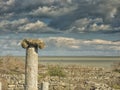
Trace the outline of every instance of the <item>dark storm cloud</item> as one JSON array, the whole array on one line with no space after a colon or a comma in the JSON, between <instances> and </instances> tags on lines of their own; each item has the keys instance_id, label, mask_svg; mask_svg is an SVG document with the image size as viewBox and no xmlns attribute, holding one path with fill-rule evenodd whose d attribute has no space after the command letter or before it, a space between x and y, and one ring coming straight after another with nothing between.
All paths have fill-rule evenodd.
<instances>
[{"instance_id":1,"label":"dark storm cloud","mask_svg":"<svg viewBox=\"0 0 120 90\"><path fill-rule=\"evenodd\" d=\"M85 25L86 27L82 27L84 28L88 30L93 28L90 28L92 24L93 25L97 24L96 25L100 28L102 24L102 28L103 27L107 25L109 27L108 30L111 29L113 30L115 25L116 26L119 27L120 25L119 23L118 25L120 18L120 13L119 13L120 11L119 6L120 8L120 4L119 0L106 0L108 1L104 0L75 0L74 3L78 6L76 10L73 11L59 17L54 20L50 23L50 26L57 28L64 29L62 30L71 28L71 26L74 27L74 23L78 20L80 20L86 18L89 20L93 19L94 20L98 18L101 18L102 20L103 21L99 23L95 23L91 22L90 23ZM98 29L99 31L100 29L98 27ZM83 28L81 27L79 27L79 28ZM107 29L106 27L105 31ZM76 31L76 28L75 29Z\"/></svg>"},{"instance_id":2,"label":"dark storm cloud","mask_svg":"<svg viewBox=\"0 0 120 90\"><path fill-rule=\"evenodd\" d=\"M1 0L0 3L0 30L8 30L25 31L27 26L32 25L36 25L38 20L39 21L42 23L44 23L45 27L40 27L36 29L36 27L32 27L31 29L27 30L28 32L31 30L36 32L37 30L41 29L41 30L46 32L53 29L52 33L53 32L57 29L67 32L76 32L95 31L109 31L114 30L114 32L119 32L120 28L120 1L118 0ZM24 23L17 25L13 21L20 22L21 19L26 19L24 18L28 19L28 22ZM50 22L46 21L46 17L48 21ZM44 30L47 29L46 31Z\"/></svg>"},{"instance_id":3,"label":"dark storm cloud","mask_svg":"<svg viewBox=\"0 0 120 90\"><path fill-rule=\"evenodd\" d=\"M58 6L58 7L62 6L66 6L69 0L68 1L66 0L67 1L61 0L3 0L1 1L0 2L0 11L4 13L5 12L15 12L19 13L23 12L27 11L25 12L29 11L29 12L33 10L40 8L38 7L49 6L47 7L51 6L49 7L54 6Z\"/></svg>"}]
</instances>

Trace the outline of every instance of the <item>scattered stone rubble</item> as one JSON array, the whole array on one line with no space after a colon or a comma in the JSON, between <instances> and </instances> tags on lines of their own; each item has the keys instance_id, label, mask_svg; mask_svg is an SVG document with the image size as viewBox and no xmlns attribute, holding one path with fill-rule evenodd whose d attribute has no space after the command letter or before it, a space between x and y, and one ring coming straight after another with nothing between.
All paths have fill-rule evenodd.
<instances>
[{"instance_id":1,"label":"scattered stone rubble","mask_svg":"<svg viewBox=\"0 0 120 90\"><path fill-rule=\"evenodd\" d=\"M0 78L3 78L1 79L0 79L2 83L3 80L6 82L4 82L2 84L2 89L5 90L23 90L24 86L24 81L25 79L24 74L17 75L15 74L0 74ZM8 85L4 86L5 83L6 83Z\"/></svg>"},{"instance_id":2,"label":"scattered stone rubble","mask_svg":"<svg viewBox=\"0 0 120 90\"><path fill-rule=\"evenodd\" d=\"M66 72L66 76L65 77L51 76L47 75L42 78L39 79L39 86L38 84L39 90L42 82L43 81L49 82L50 86L49 85L49 90L120 90L120 89L116 89L111 86L118 82L118 85L120 85L120 73L116 73L109 70L110 71L107 71L103 68L88 67L76 66L66 66L62 69ZM0 81L2 82L4 79L3 85L6 85L6 87L4 86L3 88L8 88L3 90L24 90L24 81L25 79L24 74L0 74ZM43 67L45 68L40 68L42 69L38 71L40 72L39 75L47 73L47 67ZM7 84L4 84L5 83Z\"/></svg>"}]
</instances>

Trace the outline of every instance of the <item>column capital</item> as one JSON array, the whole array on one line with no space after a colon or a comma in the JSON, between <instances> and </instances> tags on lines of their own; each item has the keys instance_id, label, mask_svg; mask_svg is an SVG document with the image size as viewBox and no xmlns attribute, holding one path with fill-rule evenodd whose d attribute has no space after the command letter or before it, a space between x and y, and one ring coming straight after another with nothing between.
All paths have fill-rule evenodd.
<instances>
[{"instance_id":1,"label":"column capital","mask_svg":"<svg viewBox=\"0 0 120 90\"><path fill-rule=\"evenodd\" d=\"M37 47L41 49L43 49L45 47L45 43L41 40L39 39L25 39L21 42L21 46L26 49L26 48L31 47Z\"/></svg>"}]
</instances>

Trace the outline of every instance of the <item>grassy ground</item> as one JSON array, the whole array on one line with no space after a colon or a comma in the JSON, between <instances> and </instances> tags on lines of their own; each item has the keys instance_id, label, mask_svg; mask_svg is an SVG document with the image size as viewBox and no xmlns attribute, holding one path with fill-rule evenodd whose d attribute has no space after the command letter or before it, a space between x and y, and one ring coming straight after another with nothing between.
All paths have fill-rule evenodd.
<instances>
[{"instance_id":1,"label":"grassy ground","mask_svg":"<svg viewBox=\"0 0 120 90\"><path fill-rule=\"evenodd\" d=\"M77 80L81 80L79 81L83 80L82 82L85 82L86 80L105 83L114 88L120 89L119 84L120 86L120 80L119 82L120 78L119 78L120 76L120 63L114 63L112 67L113 70L109 72L106 72L104 69L91 67L92 68L88 67L83 67L75 65L70 65L66 66L60 65L62 66L56 65L45 65L39 64L39 70L38 75L39 73L38 77L39 81L40 82L44 80L49 77L50 77L49 79L46 80L51 80L51 78L52 77L56 76L59 77L63 77L58 79L58 83L59 82L63 81L61 82L71 83L76 85L79 82L77 81ZM22 57L6 56L4 57L0 57L0 73L11 74L24 74L25 69L25 65L24 61L25 59L26 58ZM3 84L4 82L4 86L8 84L7 83L5 79L4 78L0 78L0 80ZM46 59L46 58L42 57L39 59ZM61 59L61 57L57 57L56 59ZM48 56L47 59L51 59ZM106 80L106 78L109 78L109 80ZM77 78L78 79L76 80L73 80L75 79ZM69 58L68 56L67 60ZM55 81L57 81L56 79ZM67 80L64 80L65 79ZM67 81L68 80L70 81Z\"/></svg>"},{"instance_id":2,"label":"grassy ground","mask_svg":"<svg viewBox=\"0 0 120 90\"><path fill-rule=\"evenodd\" d=\"M6 56L4 57L0 57L0 73L24 73L24 69L25 65L24 67L24 62L20 57Z\"/></svg>"}]
</instances>

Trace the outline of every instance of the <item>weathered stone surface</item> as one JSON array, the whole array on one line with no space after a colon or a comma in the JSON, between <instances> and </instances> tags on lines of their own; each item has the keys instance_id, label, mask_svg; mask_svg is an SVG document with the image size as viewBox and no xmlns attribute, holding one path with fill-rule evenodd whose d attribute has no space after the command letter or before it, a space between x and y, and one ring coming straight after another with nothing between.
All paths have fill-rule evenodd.
<instances>
[{"instance_id":1,"label":"weathered stone surface","mask_svg":"<svg viewBox=\"0 0 120 90\"><path fill-rule=\"evenodd\" d=\"M39 47L41 49L45 47L45 43L41 40L37 39L25 39L21 42L21 46L24 48L27 48L32 46L35 47Z\"/></svg>"},{"instance_id":2,"label":"weathered stone surface","mask_svg":"<svg viewBox=\"0 0 120 90\"><path fill-rule=\"evenodd\" d=\"M38 48L42 49L42 47L43 49L45 45L43 41L38 39L25 39L21 42L21 46L26 49L26 55L25 70L25 90L38 90L38 85L37 87L38 83Z\"/></svg>"},{"instance_id":3,"label":"weathered stone surface","mask_svg":"<svg viewBox=\"0 0 120 90\"><path fill-rule=\"evenodd\" d=\"M25 85L25 90L38 90L37 86L38 82L38 51L36 50L39 50L35 47L31 47L27 48L26 52L27 50L26 57L26 61L25 65L26 63L25 67L26 65L25 70L25 74L26 80L25 78L25 83L26 87Z\"/></svg>"}]
</instances>

